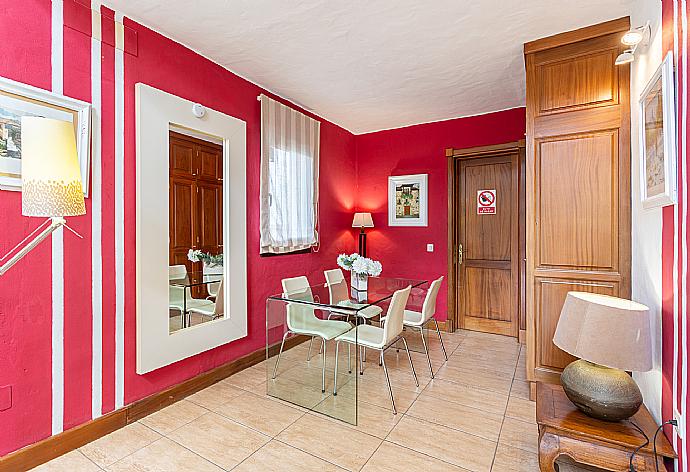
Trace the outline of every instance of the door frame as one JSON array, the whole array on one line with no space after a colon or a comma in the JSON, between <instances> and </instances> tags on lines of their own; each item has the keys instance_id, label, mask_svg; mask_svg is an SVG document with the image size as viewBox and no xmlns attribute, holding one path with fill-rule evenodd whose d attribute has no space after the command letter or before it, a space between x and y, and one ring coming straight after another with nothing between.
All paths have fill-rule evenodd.
<instances>
[{"instance_id":1,"label":"door frame","mask_svg":"<svg viewBox=\"0 0 690 472\"><path fill-rule=\"evenodd\" d=\"M450 148L446 149L448 185L448 205L447 284L447 316L446 330L450 332L460 328L457 294L458 236L457 228L459 207L457 200L456 190L458 183L458 175L459 161L464 160L499 156L511 152L517 152L519 161L518 166L519 173L518 178L518 219L519 271L518 278L519 282L518 311L518 339L523 343L525 338L524 326L525 316L524 302L525 298L524 273L524 250L523 246L524 238L519 236L524 232L525 204L521 201L525 198L524 185L523 163L525 158L525 139L522 140L501 144L460 149Z\"/></svg>"}]
</instances>

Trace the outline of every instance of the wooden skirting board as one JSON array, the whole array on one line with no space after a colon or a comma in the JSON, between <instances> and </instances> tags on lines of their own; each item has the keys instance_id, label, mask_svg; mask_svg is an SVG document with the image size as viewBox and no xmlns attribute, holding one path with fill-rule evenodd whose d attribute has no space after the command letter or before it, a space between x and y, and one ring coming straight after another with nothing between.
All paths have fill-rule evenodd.
<instances>
[{"instance_id":1,"label":"wooden skirting board","mask_svg":"<svg viewBox=\"0 0 690 472\"><path fill-rule=\"evenodd\" d=\"M151 414L236 373L259 363L266 358L266 350L262 348L235 360L199 375L167 389L152 395L98 418L18 450L0 458L0 472L15 472L29 470L84 445ZM286 340L285 350L291 349L310 338L303 336L296 336ZM277 354L279 343L268 348L271 356Z\"/></svg>"}]
</instances>

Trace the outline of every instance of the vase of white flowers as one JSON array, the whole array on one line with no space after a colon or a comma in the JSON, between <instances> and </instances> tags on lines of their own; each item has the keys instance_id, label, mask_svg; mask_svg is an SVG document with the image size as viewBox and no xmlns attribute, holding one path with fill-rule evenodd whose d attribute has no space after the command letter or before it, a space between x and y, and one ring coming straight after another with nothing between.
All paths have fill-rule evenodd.
<instances>
[{"instance_id":1,"label":"vase of white flowers","mask_svg":"<svg viewBox=\"0 0 690 472\"><path fill-rule=\"evenodd\" d=\"M382 270L382 266L379 261L375 261L369 258L363 257L356 253L348 255L346 254L340 254L337 259L338 265L343 269L351 271L351 285L352 289L361 292L366 291L368 287L368 276L379 276Z\"/></svg>"},{"instance_id":2,"label":"vase of white flowers","mask_svg":"<svg viewBox=\"0 0 690 472\"><path fill-rule=\"evenodd\" d=\"M209 253L205 253L200 250L189 249L188 254L188 259L192 262L203 262L203 274L223 274L223 255L222 253L215 255Z\"/></svg>"}]
</instances>

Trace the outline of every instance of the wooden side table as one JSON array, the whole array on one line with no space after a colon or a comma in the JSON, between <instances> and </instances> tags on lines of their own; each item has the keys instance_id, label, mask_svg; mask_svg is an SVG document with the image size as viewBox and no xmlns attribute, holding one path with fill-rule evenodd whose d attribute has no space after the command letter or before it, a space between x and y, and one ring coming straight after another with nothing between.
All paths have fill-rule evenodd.
<instances>
[{"instance_id":1,"label":"wooden side table","mask_svg":"<svg viewBox=\"0 0 690 472\"><path fill-rule=\"evenodd\" d=\"M539 429L539 463L541 472L555 472L554 464L559 455L564 455L579 463L617 472L628 472L630 456L636 448L645 442L644 436L629 422L632 421L643 430L650 439L650 443L636 454L633 463L638 472L655 472L653 448L651 443L657 425L644 405L631 419L619 422L606 422L592 418L579 411L566 396L561 386L542 383L537 383L537 421ZM657 447L659 471L665 471L663 459L677 457L666 437L660 432L657 438Z\"/></svg>"}]
</instances>

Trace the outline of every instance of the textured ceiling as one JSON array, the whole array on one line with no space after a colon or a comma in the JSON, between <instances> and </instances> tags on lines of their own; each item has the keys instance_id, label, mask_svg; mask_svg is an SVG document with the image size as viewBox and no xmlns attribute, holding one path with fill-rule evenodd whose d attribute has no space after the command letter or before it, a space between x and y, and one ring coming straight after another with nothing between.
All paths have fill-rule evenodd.
<instances>
[{"instance_id":1,"label":"textured ceiling","mask_svg":"<svg viewBox=\"0 0 690 472\"><path fill-rule=\"evenodd\" d=\"M211 0L106 0L107 4L128 16L182 43L236 73L356 133L360 133L499 110L525 105L525 83L522 47L524 42L630 14L630 0Z\"/></svg>"}]
</instances>

